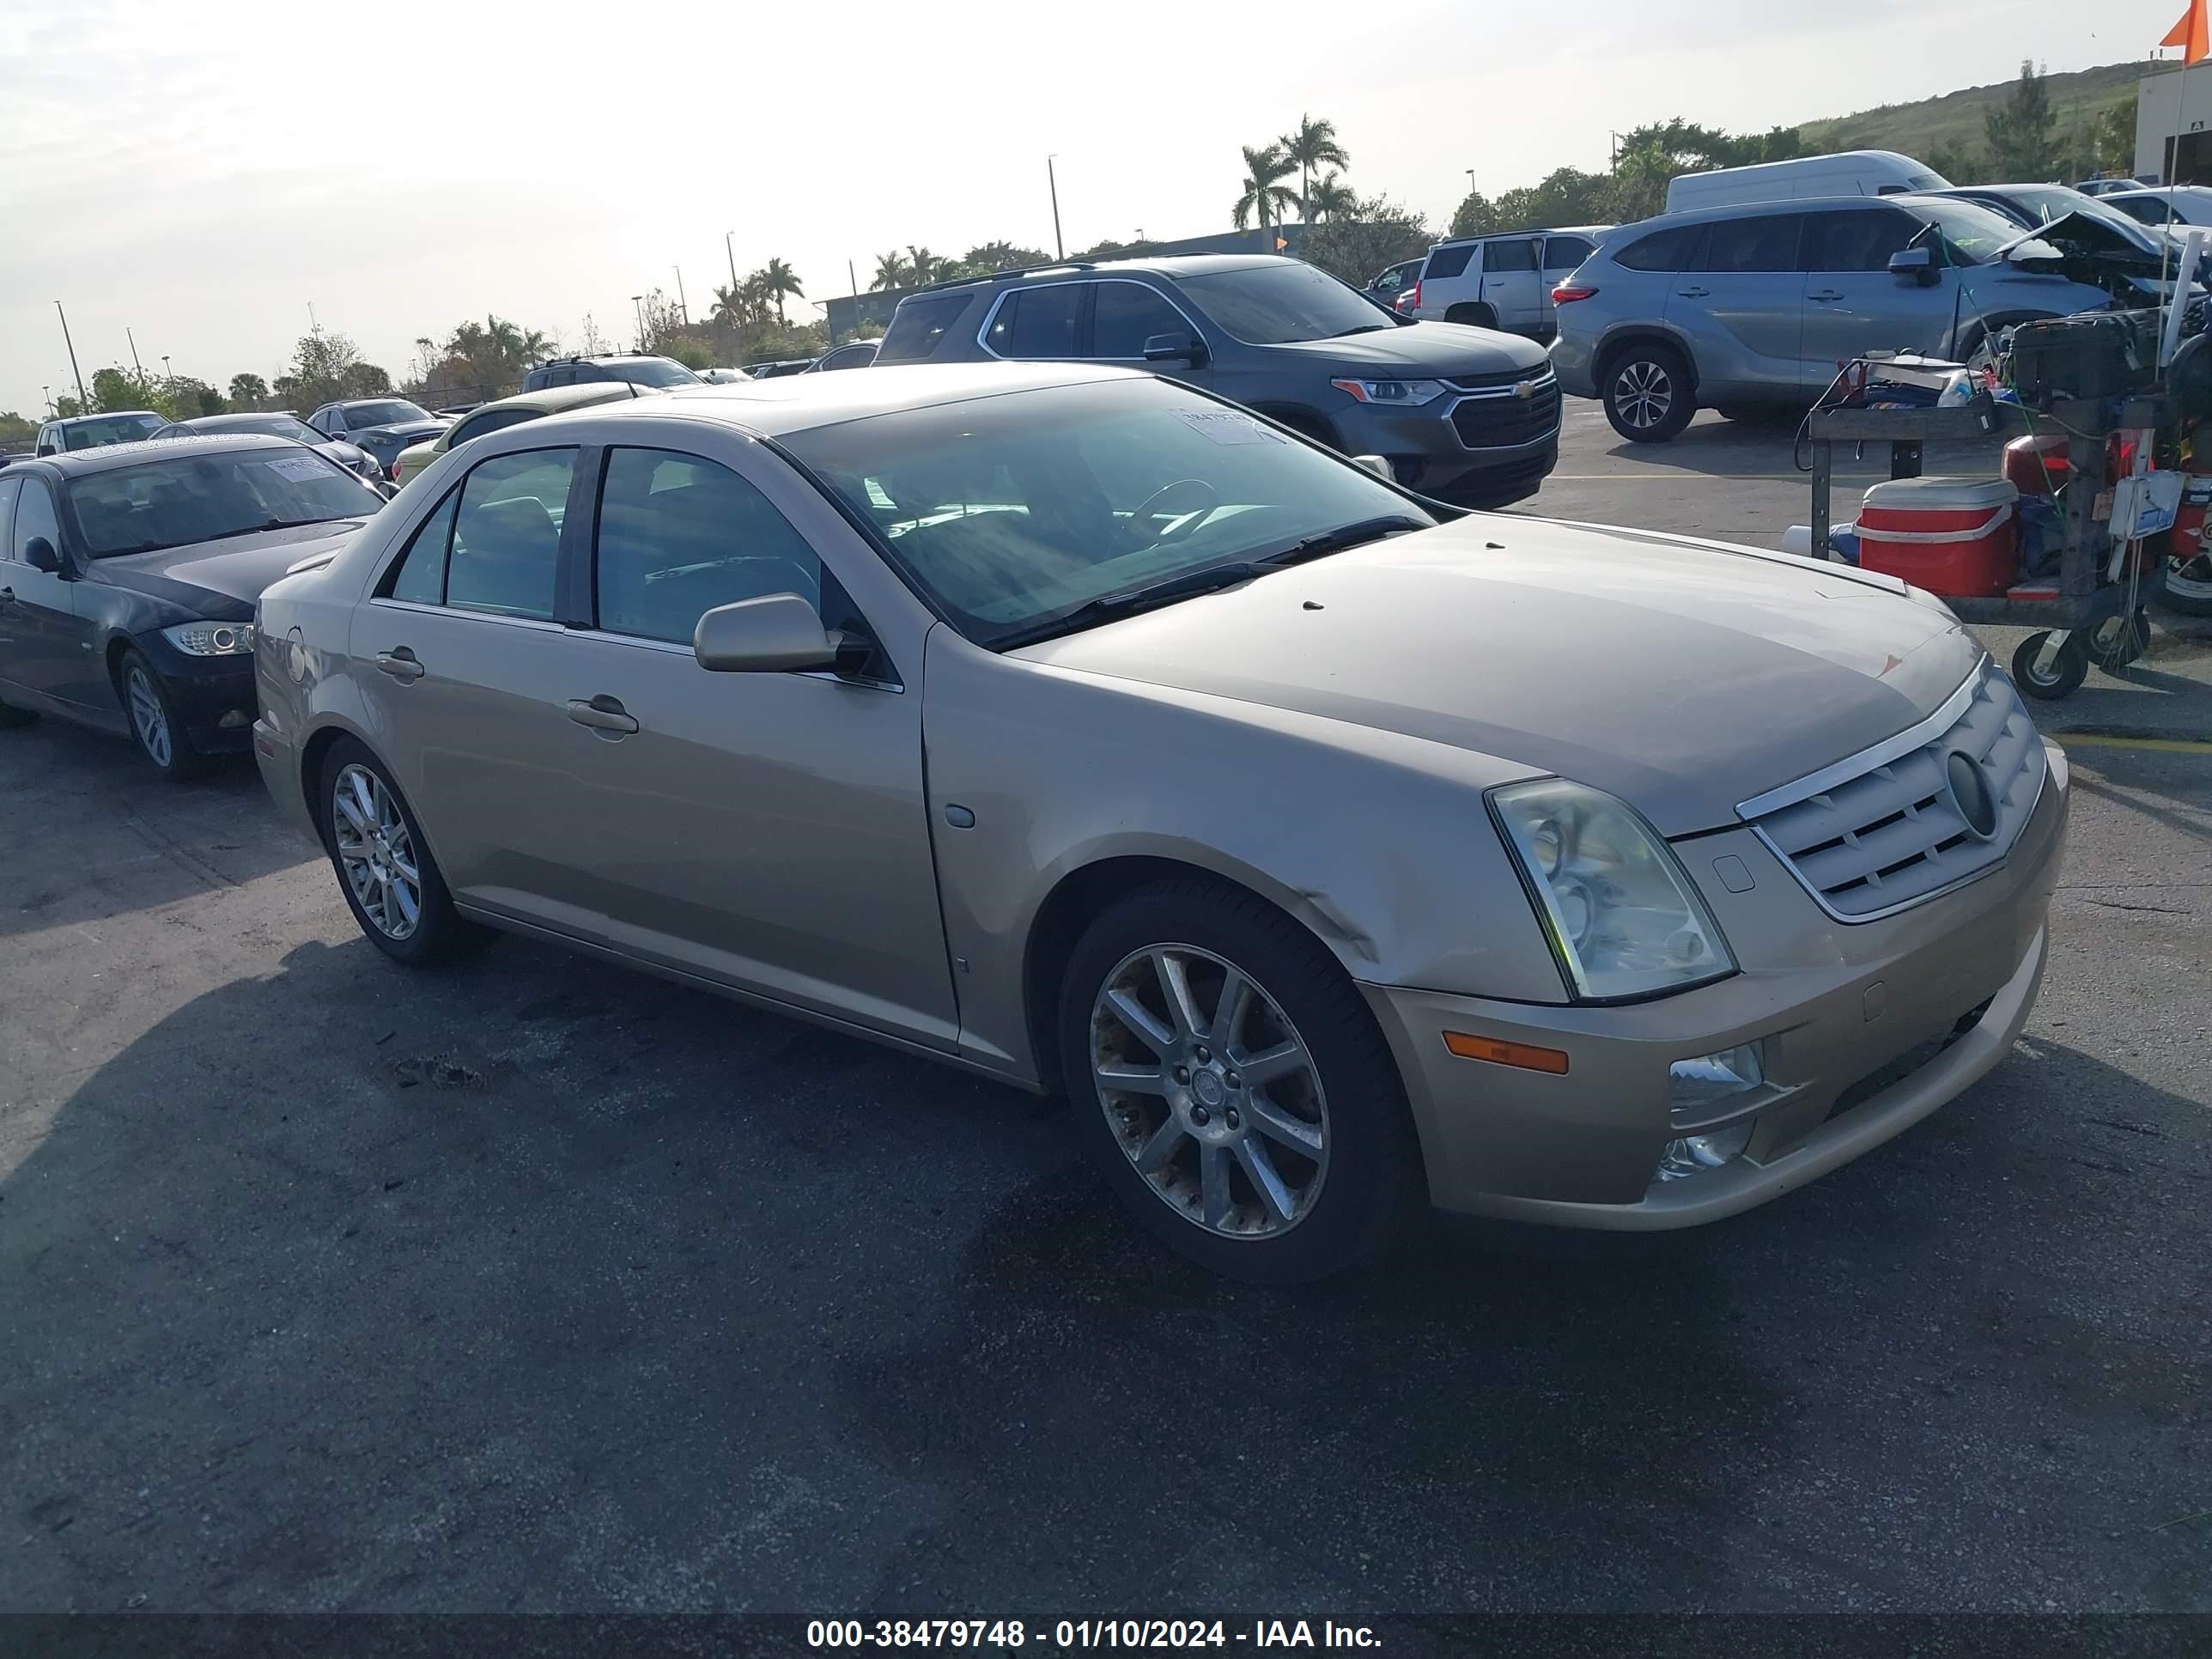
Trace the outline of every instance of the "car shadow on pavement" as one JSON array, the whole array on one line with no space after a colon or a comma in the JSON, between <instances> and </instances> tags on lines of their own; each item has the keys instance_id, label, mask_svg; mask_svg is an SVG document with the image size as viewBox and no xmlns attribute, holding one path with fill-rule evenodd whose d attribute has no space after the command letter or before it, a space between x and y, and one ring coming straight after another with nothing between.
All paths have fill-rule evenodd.
<instances>
[{"instance_id":1,"label":"car shadow on pavement","mask_svg":"<svg viewBox=\"0 0 2212 1659\"><path fill-rule=\"evenodd\" d=\"M0 863L0 938L88 922L235 886L318 856L313 845L280 823L250 757L225 757L205 776L179 784L160 777L131 744L46 720L33 727L0 732L10 818L38 826L36 835L12 836ZM127 827L133 850L120 859L89 860L86 848L109 841L118 822Z\"/></svg>"},{"instance_id":2,"label":"car shadow on pavement","mask_svg":"<svg viewBox=\"0 0 2212 1659\"><path fill-rule=\"evenodd\" d=\"M9 1608L938 1611L1892 1606L2178 1600L2200 1536L2142 1529L2185 1510L2191 1468L2171 1455L2207 1354L2190 1270L2146 1272L2145 1260L2200 1261L2203 1109L2054 1044L2025 1053L1901 1141L1753 1215L1692 1235L1601 1239L1442 1231L1346 1282L1279 1292L1212 1281L1142 1238L1072 1153L1064 1107L551 949L507 939L479 963L430 977L398 972L363 942L297 947L268 978L229 981L167 1018L82 1079L46 1125L0 1152L0 1480L17 1540L2 1599ZM2087 1182L2131 1219L2126 1234L2075 1227Z\"/></svg>"}]
</instances>

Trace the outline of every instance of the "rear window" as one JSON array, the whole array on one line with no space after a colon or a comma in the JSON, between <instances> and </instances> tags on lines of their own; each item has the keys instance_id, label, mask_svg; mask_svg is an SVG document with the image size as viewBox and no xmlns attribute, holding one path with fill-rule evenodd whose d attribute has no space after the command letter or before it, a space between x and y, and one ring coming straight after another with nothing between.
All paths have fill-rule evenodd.
<instances>
[{"instance_id":1,"label":"rear window","mask_svg":"<svg viewBox=\"0 0 2212 1659\"><path fill-rule=\"evenodd\" d=\"M1613 263L1627 270L1670 272L1699 268L1703 263L1707 226L1702 224L1675 226L1647 234L1613 254Z\"/></svg>"},{"instance_id":2,"label":"rear window","mask_svg":"<svg viewBox=\"0 0 2212 1659\"><path fill-rule=\"evenodd\" d=\"M1546 240L1542 267L1547 273L1570 273L1592 255L1595 246L1587 239L1573 236L1552 236Z\"/></svg>"},{"instance_id":3,"label":"rear window","mask_svg":"<svg viewBox=\"0 0 2212 1659\"><path fill-rule=\"evenodd\" d=\"M609 365L606 378L618 379L632 384L654 388L664 388L702 383L701 377L682 364L669 359L651 358Z\"/></svg>"},{"instance_id":4,"label":"rear window","mask_svg":"<svg viewBox=\"0 0 2212 1659\"><path fill-rule=\"evenodd\" d=\"M1474 244L1439 248L1431 251L1423 273L1424 281L1455 277L1464 274L1474 250Z\"/></svg>"},{"instance_id":5,"label":"rear window","mask_svg":"<svg viewBox=\"0 0 2212 1659\"><path fill-rule=\"evenodd\" d=\"M64 447L72 451L143 440L167 424L160 416L152 414L125 414L79 422L62 428Z\"/></svg>"},{"instance_id":6,"label":"rear window","mask_svg":"<svg viewBox=\"0 0 2212 1659\"><path fill-rule=\"evenodd\" d=\"M878 362L924 359L933 354L980 290L966 289L945 293L910 296L900 301L878 351Z\"/></svg>"}]
</instances>

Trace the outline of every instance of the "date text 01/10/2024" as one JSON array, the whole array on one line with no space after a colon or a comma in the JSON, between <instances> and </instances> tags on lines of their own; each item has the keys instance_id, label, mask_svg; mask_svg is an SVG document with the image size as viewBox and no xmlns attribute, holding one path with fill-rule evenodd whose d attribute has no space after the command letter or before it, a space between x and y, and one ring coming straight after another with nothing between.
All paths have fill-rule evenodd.
<instances>
[{"instance_id":1,"label":"date text 01/10/2024","mask_svg":"<svg viewBox=\"0 0 2212 1659\"><path fill-rule=\"evenodd\" d=\"M1049 1625L1011 1620L809 1620L806 1640L811 1648L884 1647L1019 1649L1030 1645L1063 1650L1226 1647L1231 1643L1258 1648L1310 1648L1371 1649L1382 1645L1372 1628L1322 1620L1318 1631L1309 1620L1258 1620L1246 1628L1231 1628L1224 1620L1138 1619L1057 1620Z\"/></svg>"}]
</instances>

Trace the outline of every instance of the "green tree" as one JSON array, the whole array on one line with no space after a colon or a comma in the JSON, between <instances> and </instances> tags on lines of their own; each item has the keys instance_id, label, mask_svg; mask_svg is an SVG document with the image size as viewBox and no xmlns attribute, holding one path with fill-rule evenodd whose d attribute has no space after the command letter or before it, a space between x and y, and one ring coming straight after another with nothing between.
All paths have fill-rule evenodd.
<instances>
[{"instance_id":1,"label":"green tree","mask_svg":"<svg viewBox=\"0 0 2212 1659\"><path fill-rule=\"evenodd\" d=\"M1632 147L1624 147L1616 159L1609 216L1618 222L1631 222L1663 213L1668 183L1680 170L1679 155L1668 151L1659 141L1649 140Z\"/></svg>"},{"instance_id":2,"label":"green tree","mask_svg":"<svg viewBox=\"0 0 2212 1659\"><path fill-rule=\"evenodd\" d=\"M961 264L982 272L992 273L1049 264L1049 257L1042 252L1000 240L982 244L971 248L962 257Z\"/></svg>"},{"instance_id":3,"label":"green tree","mask_svg":"<svg viewBox=\"0 0 2212 1659\"><path fill-rule=\"evenodd\" d=\"M272 389L285 405L306 416L319 404L340 399L383 395L392 390L390 377L382 368L366 362L351 339L341 333L318 329L299 338L288 374L279 378Z\"/></svg>"},{"instance_id":4,"label":"green tree","mask_svg":"<svg viewBox=\"0 0 2212 1659\"><path fill-rule=\"evenodd\" d=\"M780 322L787 324L785 310L786 297L803 298L803 288L792 266L780 258L770 258L756 275L775 307Z\"/></svg>"},{"instance_id":5,"label":"green tree","mask_svg":"<svg viewBox=\"0 0 2212 1659\"><path fill-rule=\"evenodd\" d=\"M886 291L900 289L914 285L912 268L903 253L895 249L877 257L876 268L871 284L871 291Z\"/></svg>"},{"instance_id":6,"label":"green tree","mask_svg":"<svg viewBox=\"0 0 2212 1659\"><path fill-rule=\"evenodd\" d=\"M950 262L935 254L925 246L909 246L907 265L908 283L913 286L925 286L942 279L943 274L950 266Z\"/></svg>"},{"instance_id":7,"label":"green tree","mask_svg":"<svg viewBox=\"0 0 2212 1659\"><path fill-rule=\"evenodd\" d=\"M1241 146L1245 174L1240 185L1241 192L1232 209L1232 221L1237 229L1248 228L1255 216L1261 228L1279 222L1281 208L1298 204L1298 195L1280 182L1293 170L1293 165L1276 144L1260 147Z\"/></svg>"},{"instance_id":8,"label":"green tree","mask_svg":"<svg viewBox=\"0 0 2212 1659\"><path fill-rule=\"evenodd\" d=\"M1602 174L1587 173L1571 167L1556 170L1536 185L1507 191L1498 198L1495 210L1499 229L1512 230L1601 222L1613 217L1616 193L1615 180Z\"/></svg>"},{"instance_id":9,"label":"green tree","mask_svg":"<svg viewBox=\"0 0 2212 1659\"><path fill-rule=\"evenodd\" d=\"M1334 171L1312 181L1309 186L1304 206L1306 222L1310 224L1334 219L1356 211L1359 205L1356 194L1341 182L1340 175Z\"/></svg>"},{"instance_id":10,"label":"green tree","mask_svg":"<svg viewBox=\"0 0 2212 1659\"><path fill-rule=\"evenodd\" d=\"M23 416L16 411L0 411L0 446L11 446L29 443L34 439L39 422Z\"/></svg>"},{"instance_id":11,"label":"green tree","mask_svg":"<svg viewBox=\"0 0 2212 1659\"><path fill-rule=\"evenodd\" d=\"M1355 287L1364 287L1385 267L1419 254L1437 239L1424 216L1379 197L1354 200L1342 213L1309 230L1301 246L1301 258Z\"/></svg>"},{"instance_id":12,"label":"green tree","mask_svg":"<svg viewBox=\"0 0 2212 1659\"><path fill-rule=\"evenodd\" d=\"M1139 238L1127 241L1106 239L1087 248L1079 250L1069 256L1072 260L1094 262L1143 256L1160 246L1155 240Z\"/></svg>"},{"instance_id":13,"label":"green tree","mask_svg":"<svg viewBox=\"0 0 2212 1659\"><path fill-rule=\"evenodd\" d=\"M488 313L482 323L471 319L455 326L443 340L417 339L417 376L425 392L466 391L484 400L514 393L526 369L550 354L553 343L545 333Z\"/></svg>"},{"instance_id":14,"label":"green tree","mask_svg":"<svg viewBox=\"0 0 2212 1659\"><path fill-rule=\"evenodd\" d=\"M231 404L248 410L257 410L269 397L270 389L266 382L258 375L247 372L233 375L228 390Z\"/></svg>"},{"instance_id":15,"label":"green tree","mask_svg":"<svg viewBox=\"0 0 2212 1659\"><path fill-rule=\"evenodd\" d=\"M2047 84L2031 60L2022 60L2020 77L2008 100L1986 112L1984 125L1992 170L2004 181L2033 182L2049 179L2057 170L2058 158L2054 114L2051 107Z\"/></svg>"},{"instance_id":16,"label":"green tree","mask_svg":"<svg viewBox=\"0 0 2212 1659\"><path fill-rule=\"evenodd\" d=\"M2094 170L2101 173L2121 175L2131 173L2135 165L2137 97L2133 94L2100 113L2091 127L2091 153Z\"/></svg>"},{"instance_id":17,"label":"green tree","mask_svg":"<svg viewBox=\"0 0 2212 1659\"><path fill-rule=\"evenodd\" d=\"M146 408L149 398L148 390L137 380L118 368L96 369L91 383L91 395L95 413L108 413Z\"/></svg>"},{"instance_id":18,"label":"green tree","mask_svg":"<svg viewBox=\"0 0 2212 1659\"><path fill-rule=\"evenodd\" d=\"M1500 228L1495 206L1480 191L1471 190L1455 210L1449 227L1449 234L1455 238L1486 234Z\"/></svg>"},{"instance_id":19,"label":"green tree","mask_svg":"<svg viewBox=\"0 0 2212 1659\"><path fill-rule=\"evenodd\" d=\"M734 288L724 284L714 288L714 304L709 313L709 321L721 327L735 330L760 320L757 292L747 283Z\"/></svg>"},{"instance_id":20,"label":"green tree","mask_svg":"<svg viewBox=\"0 0 2212 1659\"><path fill-rule=\"evenodd\" d=\"M1923 147L1919 156L1935 172L1954 181L1972 179L1988 175L1989 167L1986 157L1967 143L1945 142Z\"/></svg>"},{"instance_id":21,"label":"green tree","mask_svg":"<svg viewBox=\"0 0 2212 1659\"><path fill-rule=\"evenodd\" d=\"M1298 169L1300 179L1298 198L1302 219L1310 223L1314 220L1313 177L1323 167L1341 169L1349 167L1349 156L1339 141L1334 124L1326 118L1318 120L1302 113L1297 128L1279 140L1276 147L1286 161Z\"/></svg>"}]
</instances>

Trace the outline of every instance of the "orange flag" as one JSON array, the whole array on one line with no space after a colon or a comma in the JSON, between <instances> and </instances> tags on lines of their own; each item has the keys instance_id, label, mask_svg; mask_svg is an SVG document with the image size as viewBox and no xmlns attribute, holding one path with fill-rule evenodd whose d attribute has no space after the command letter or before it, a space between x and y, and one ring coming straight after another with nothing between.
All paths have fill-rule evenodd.
<instances>
[{"instance_id":1,"label":"orange flag","mask_svg":"<svg viewBox=\"0 0 2212 1659\"><path fill-rule=\"evenodd\" d=\"M2212 54L2212 28L2208 28L2207 0L2191 0L2190 8L2159 44L2162 46L2182 47L2185 64L2193 64Z\"/></svg>"}]
</instances>

